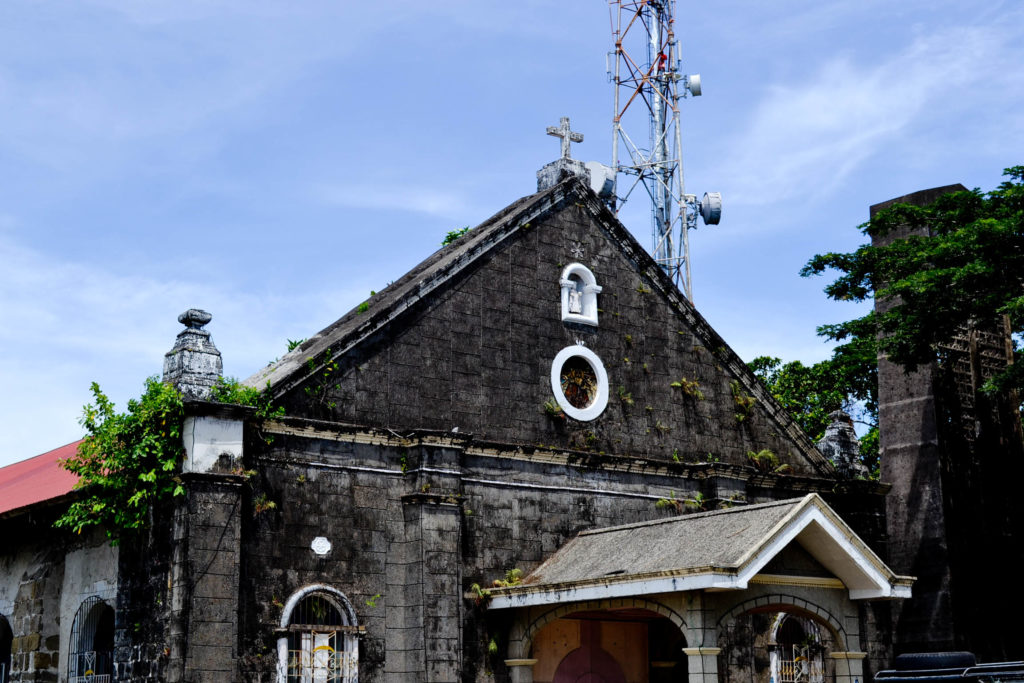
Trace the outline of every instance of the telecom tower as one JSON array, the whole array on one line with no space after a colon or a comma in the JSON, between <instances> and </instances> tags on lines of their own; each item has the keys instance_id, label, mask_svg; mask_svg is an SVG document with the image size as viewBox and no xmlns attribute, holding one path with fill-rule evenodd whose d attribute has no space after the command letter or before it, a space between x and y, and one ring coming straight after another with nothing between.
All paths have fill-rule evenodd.
<instances>
[{"instance_id":1,"label":"telecom tower","mask_svg":"<svg viewBox=\"0 0 1024 683\"><path fill-rule=\"evenodd\" d=\"M651 200L653 256L692 302L692 291L687 230L696 228L697 214L701 215L705 224L718 224L721 213L720 193L705 193L701 201L685 192L682 155L679 104L680 98L701 95L700 76L680 74L680 50L674 31L675 0L608 0L615 48L609 55L608 74L615 88L613 130L612 171L614 179L610 201L611 208L617 213L639 185L645 189ZM648 148L641 147L644 141L640 134L644 125L648 128Z\"/></svg>"}]
</instances>

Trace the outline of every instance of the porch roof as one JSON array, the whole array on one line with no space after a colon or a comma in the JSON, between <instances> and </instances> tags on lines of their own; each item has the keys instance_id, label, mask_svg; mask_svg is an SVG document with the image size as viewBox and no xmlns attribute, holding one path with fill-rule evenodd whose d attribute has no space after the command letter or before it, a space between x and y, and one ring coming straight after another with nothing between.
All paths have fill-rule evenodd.
<instances>
[{"instance_id":1,"label":"porch roof","mask_svg":"<svg viewBox=\"0 0 1024 683\"><path fill-rule=\"evenodd\" d=\"M913 577L897 576L816 493L801 498L586 531L567 543L516 586L491 590L491 609L698 590L743 590L768 562L791 543L796 542L840 580L852 599L909 597Z\"/></svg>"}]
</instances>

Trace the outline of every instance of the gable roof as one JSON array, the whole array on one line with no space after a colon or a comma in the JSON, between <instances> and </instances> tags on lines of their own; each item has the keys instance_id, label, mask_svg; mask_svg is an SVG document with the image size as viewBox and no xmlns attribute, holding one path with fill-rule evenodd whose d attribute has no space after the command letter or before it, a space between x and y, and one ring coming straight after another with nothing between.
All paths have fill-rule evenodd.
<instances>
[{"instance_id":1,"label":"gable roof","mask_svg":"<svg viewBox=\"0 0 1024 683\"><path fill-rule=\"evenodd\" d=\"M709 589L746 589L751 580L790 543L796 542L842 582L852 599L909 597L912 578L896 575L816 493L801 498L587 531L567 543L525 579L522 585L492 590L491 608L497 609L659 593Z\"/></svg>"},{"instance_id":2,"label":"gable roof","mask_svg":"<svg viewBox=\"0 0 1024 683\"><path fill-rule=\"evenodd\" d=\"M835 477L835 469L792 418L678 289L671 279L587 185L573 176L546 190L519 199L446 247L440 249L369 300L366 307L358 306L278 360L245 380L245 384L255 387L269 386L273 397L278 398L295 388L312 375L322 373L328 350L335 361L353 350L422 300L451 282L475 263L552 211L573 203L587 213L593 221L605 230L626 256L632 260L674 310L690 327L706 348L716 355L716 362L739 381L744 391L757 399L759 405L820 476Z\"/></svg>"},{"instance_id":3,"label":"gable roof","mask_svg":"<svg viewBox=\"0 0 1024 683\"><path fill-rule=\"evenodd\" d=\"M0 468L0 515L37 503L58 498L70 493L78 480L77 476L61 467L60 461L74 455L81 441L79 440L40 455Z\"/></svg>"}]
</instances>

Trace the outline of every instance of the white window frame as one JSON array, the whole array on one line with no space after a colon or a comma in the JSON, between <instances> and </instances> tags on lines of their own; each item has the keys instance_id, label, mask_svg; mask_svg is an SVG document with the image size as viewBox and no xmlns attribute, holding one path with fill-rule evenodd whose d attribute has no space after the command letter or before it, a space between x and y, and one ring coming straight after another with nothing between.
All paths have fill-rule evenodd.
<instances>
[{"instance_id":1,"label":"white window frame","mask_svg":"<svg viewBox=\"0 0 1024 683\"><path fill-rule=\"evenodd\" d=\"M590 421L596 419L605 409L609 400L608 376L601 360L594 352L582 345L577 345L564 348L557 354L552 362L550 379L552 391L556 401L568 417L581 421ZM579 358L585 361L593 370L597 380L597 394L591 404L586 408L581 409L574 406L568 401L561 387L561 372L564 364L572 358Z\"/></svg>"},{"instance_id":2,"label":"white window frame","mask_svg":"<svg viewBox=\"0 0 1024 683\"><path fill-rule=\"evenodd\" d=\"M355 612L346 596L335 588L320 583L302 588L290 597L283 608L280 623L281 634L277 641L278 656L277 675L278 683L287 683L288 679L289 647L287 630L291 624L292 616L295 609L304 598L318 593L336 605L343 619L346 631L337 633L336 638L344 643L343 652L350 653L354 661L351 673L346 673L342 679L344 683L358 683L358 663L359 645L356 630L358 625ZM326 634L311 631L307 640L311 643L319 642ZM313 675L303 676L303 683L320 683L321 679ZM311 650L311 657L315 655Z\"/></svg>"}]
</instances>

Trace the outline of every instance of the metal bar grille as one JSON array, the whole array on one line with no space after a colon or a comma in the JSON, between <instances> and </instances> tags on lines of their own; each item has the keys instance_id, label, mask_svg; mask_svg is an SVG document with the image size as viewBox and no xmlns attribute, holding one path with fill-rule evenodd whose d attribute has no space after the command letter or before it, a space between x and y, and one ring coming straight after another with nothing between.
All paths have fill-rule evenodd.
<instances>
[{"instance_id":1,"label":"metal bar grille","mask_svg":"<svg viewBox=\"0 0 1024 683\"><path fill-rule=\"evenodd\" d=\"M113 666L114 615L113 609L98 597L93 596L84 601L77 612L72 626L68 664L68 680L72 683L110 683Z\"/></svg>"},{"instance_id":2,"label":"metal bar grille","mask_svg":"<svg viewBox=\"0 0 1024 683\"><path fill-rule=\"evenodd\" d=\"M297 604L291 615L287 642L287 683L358 683L358 637L353 626L349 624L343 611L330 597L322 594L311 594Z\"/></svg>"}]
</instances>

